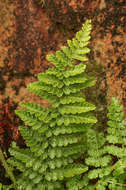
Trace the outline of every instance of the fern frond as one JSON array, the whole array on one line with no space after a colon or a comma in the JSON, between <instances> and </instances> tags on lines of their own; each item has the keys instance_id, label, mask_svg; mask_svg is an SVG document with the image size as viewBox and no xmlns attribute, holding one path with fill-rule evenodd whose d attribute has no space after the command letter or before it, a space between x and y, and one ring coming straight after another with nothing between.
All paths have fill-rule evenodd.
<instances>
[{"instance_id":1,"label":"fern frond","mask_svg":"<svg viewBox=\"0 0 126 190\"><path fill-rule=\"evenodd\" d=\"M69 178L66 185L66 187L70 190L77 190L84 189L85 186L86 188L89 183L89 179L86 173L81 179L81 176L77 175L79 176L75 176L69 180Z\"/></svg>"},{"instance_id":2,"label":"fern frond","mask_svg":"<svg viewBox=\"0 0 126 190\"><path fill-rule=\"evenodd\" d=\"M86 142L86 134L87 128L91 127L97 120L90 111L92 111L96 108L93 104L86 102L85 98L81 90L94 85L96 80L94 77L88 77L85 73L86 66L81 61L88 61L86 55L90 50L86 46L90 38L91 24L91 20L85 22L80 32L78 32L75 38L67 41L69 47L63 46L60 50L56 51L56 54L47 55L46 59L51 62L54 66L53 68L49 68L45 73L38 73L38 81L32 83L27 86L28 89L41 97L51 102L51 106L45 109L40 105L30 102L23 102L19 104L25 108L22 110L16 110L16 114L30 127L20 126L20 131L25 141L28 148L26 150L18 148L14 143L10 149L10 154L14 157L7 160L12 166L17 168L22 172L18 178L17 176L17 183L20 190L64 190L63 184L68 180L84 173L88 170L88 166L83 164L78 164L74 161L87 151ZM86 185L81 181L78 187L79 188Z\"/></svg>"},{"instance_id":3,"label":"fern frond","mask_svg":"<svg viewBox=\"0 0 126 190\"><path fill-rule=\"evenodd\" d=\"M78 175L82 173L87 171L88 167L80 164L74 164L70 165L62 169L58 169L53 171L53 169L51 172L47 172L45 176L46 180L49 181L63 180L65 178L74 177L72 176Z\"/></svg>"},{"instance_id":4,"label":"fern frond","mask_svg":"<svg viewBox=\"0 0 126 190\"><path fill-rule=\"evenodd\" d=\"M60 103L64 105L65 104L69 104L79 102L77 103L84 102L85 102L85 98L83 94L81 93L78 93L74 94L66 95L60 98Z\"/></svg>"},{"instance_id":5,"label":"fern frond","mask_svg":"<svg viewBox=\"0 0 126 190\"><path fill-rule=\"evenodd\" d=\"M107 134L106 136L103 132L99 132L95 129L89 128L87 128L87 154L85 160L85 164L87 164L90 169L89 170L87 174L88 180L89 180L87 186L82 189L84 190L88 189L92 190L96 189L97 190L124 190L126 186L125 187L126 175L125 169L126 163L126 151L125 142L126 136L125 132L126 128L126 119L122 119L124 114L123 112L123 108L120 104L119 100L115 99L117 98L112 98L112 102L111 103L108 107L109 112L107 115L109 119L108 123ZM93 180L97 181L96 182L93 186Z\"/></svg>"},{"instance_id":6,"label":"fern frond","mask_svg":"<svg viewBox=\"0 0 126 190\"><path fill-rule=\"evenodd\" d=\"M58 79L54 76L50 76L50 75L44 73L40 73L39 75L38 73L38 79L42 82L46 84L52 85L52 87L56 87L61 88L63 87L64 83Z\"/></svg>"},{"instance_id":7,"label":"fern frond","mask_svg":"<svg viewBox=\"0 0 126 190\"><path fill-rule=\"evenodd\" d=\"M85 65L81 63L77 65L74 66L74 67L67 69L64 73L63 71L63 76L66 78L73 76L75 76L79 74L83 73L86 68L86 65Z\"/></svg>"},{"instance_id":8,"label":"fern frond","mask_svg":"<svg viewBox=\"0 0 126 190\"><path fill-rule=\"evenodd\" d=\"M86 132L87 128L91 126L91 124L87 124L83 125L84 124L77 126L76 124L72 124L68 127L64 126L65 125L58 127L58 126L52 129L52 133L56 136L58 136L60 134L69 134L81 132Z\"/></svg>"},{"instance_id":9,"label":"fern frond","mask_svg":"<svg viewBox=\"0 0 126 190\"><path fill-rule=\"evenodd\" d=\"M126 119L122 119L124 114L123 109L123 108L120 104L119 100L113 97L112 100L112 102L108 108L109 112L107 115L110 120L109 122L108 120L108 127L109 125L107 132L108 130L107 141L111 144L107 146L107 151L108 149L109 154L111 154L120 158L125 157L126 153L126 137L125 133L126 129ZM117 144L120 144L121 147L117 146Z\"/></svg>"},{"instance_id":10,"label":"fern frond","mask_svg":"<svg viewBox=\"0 0 126 190\"><path fill-rule=\"evenodd\" d=\"M88 123L96 123L97 121L97 119L93 116L91 115L93 114L85 113L84 114L74 115L64 115L58 118L57 119L56 121L58 126L62 125L63 123L66 127L67 126L70 124L80 124L85 123L83 124Z\"/></svg>"},{"instance_id":11,"label":"fern frond","mask_svg":"<svg viewBox=\"0 0 126 190\"><path fill-rule=\"evenodd\" d=\"M87 143L88 155L85 160L85 163L89 166L95 167L94 168L94 169L89 171L88 174L89 179L92 179L101 178L106 175L110 175L108 174L111 173L111 166L109 166L109 164L112 159L113 158L109 155L106 155L106 149L104 148L106 140L103 133L102 132L98 133L97 132L97 131L92 129L88 129L87 132Z\"/></svg>"},{"instance_id":12,"label":"fern frond","mask_svg":"<svg viewBox=\"0 0 126 190\"><path fill-rule=\"evenodd\" d=\"M35 115L30 114L30 113L23 110L16 110L16 114L20 116L20 118L30 126L31 126L33 130L38 130L39 128L42 133L48 129L48 125L45 125L45 123L49 122L47 120L43 120L45 121L43 122L37 118L36 119Z\"/></svg>"},{"instance_id":13,"label":"fern frond","mask_svg":"<svg viewBox=\"0 0 126 190\"><path fill-rule=\"evenodd\" d=\"M84 113L90 111L95 110L95 106L92 104L85 102L81 103L78 103L72 104L61 106L58 108L58 111L62 114L70 114L73 113L71 114Z\"/></svg>"},{"instance_id":14,"label":"fern frond","mask_svg":"<svg viewBox=\"0 0 126 190\"><path fill-rule=\"evenodd\" d=\"M39 90L43 92L43 91L49 93L47 94L51 94L55 96L60 97L64 94L63 93L62 89L61 89L57 87L53 87L53 89L51 85L48 85L40 81L41 82L35 82L28 85L28 89L32 91L32 92L36 92L34 90L38 89Z\"/></svg>"}]
</instances>

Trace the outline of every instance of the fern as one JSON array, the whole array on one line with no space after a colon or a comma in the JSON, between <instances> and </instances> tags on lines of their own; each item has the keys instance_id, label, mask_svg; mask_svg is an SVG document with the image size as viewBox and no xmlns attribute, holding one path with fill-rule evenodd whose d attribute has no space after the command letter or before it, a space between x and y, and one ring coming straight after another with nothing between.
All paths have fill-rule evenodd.
<instances>
[{"instance_id":1,"label":"fern","mask_svg":"<svg viewBox=\"0 0 126 190\"><path fill-rule=\"evenodd\" d=\"M99 132L95 129L88 129L87 132L87 154L85 158L85 164L87 164L89 169L88 173L86 174L88 183L87 184L83 186L83 190L88 190L86 189L92 190L96 189L97 190L125 190L126 186L125 184L126 180L126 174L125 170L126 166L126 145L125 141L126 137L125 130L126 132L126 119L123 120L122 118L124 114L122 109L124 108L120 105L119 99L118 101L116 98L112 98L112 101L108 108L109 113L107 115L109 119L108 124L107 132L106 136L103 132ZM91 180L95 180L95 184L91 182L93 181Z\"/></svg>"},{"instance_id":2,"label":"fern","mask_svg":"<svg viewBox=\"0 0 126 190\"><path fill-rule=\"evenodd\" d=\"M47 55L47 60L51 62L54 66L53 68L49 68L45 73L38 73L38 81L32 83L27 86L28 89L37 95L51 103L49 107L45 108L41 105L31 102L21 102L20 105L24 108L20 110L16 110L16 114L30 127L22 126L19 127L22 136L26 142L27 148L19 148L14 141L9 151L12 156L6 161L1 150L0 151L0 158L3 165L13 184L7 186L0 184L0 190L8 190L13 188L16 190L68 190L126 190L126 119L123 119L123 106L121 106L119 100L113 97L111 103L108 107L108 125L106 133L103 128L98 129L96 124L97 120L91 112L96 109L94 105L86 101L85 97L81 90L94 85L95 83L95 78L89 77L85 72L86 66L83 62L87 63L89 58L85 55L91 51L87 47L90 37L91 25L91 21L87 20L83 25L81 30L77 33L75 38L67 41L68 46L62 46L60 50L56 51L56 54ZM11 169L19 169L19 174L14 177Z\"/></svg>"},{"instance_id":3,"label":"fern","mask_svg":"<svg viewBox=\"0 0 126 190\"><path fill-rule=\"evenodd\" d=\"M56 56L52 54L47 56L47 60L51 62L54 66L53 68L49 68L45 73L38 73L38 82L34 82L28 85L28 89L43 98L51 102L53 105L45 109L40 105L30 102L23 102L19 104L25 108L22 110L16 110L16 114L26 123L28 124L30 128L24 126L20 126L20 131L26 142L27 149L18 148L14 142L9 150L12 157L7 161L11 166L15 167L21 171L21 174L16 178L19 190L30 190L34 189L39 190L43 190L64 189L64 182L87 171L88 167L83 164L73 162L82 155L86 150L85 140L86 136L86 129L97 121L90 111L94 110L95 106L85 100L84 96L80 90L91 86L95 84L95 78L90 78L85 73L86 64L85 66L81 61L88 61L86 55L90 50L86 47L90 38L91 24L91 20L86 21L81 30L76 34L76 38L67 41L68 47L66 46L61 47L61 50L56 52ZM80 63L76 64L78 60Z\"/></svg>"},{"instance_id":4,"label":"fern","mask_svg":"<svg viewBox=\"0 0 126 190\"><path fill-rule=\"evenodd\" d=\"M113 97L111 101L111 103L108 107L108 109L109 113L107 115L109 119L108 124L107 134L106 139L108 145L106 146L105 147L106 152L112 157L112 162L109 163L110 170L109 175L102 179L101 180L97 188L98 190L98 187L102 186L103 182L104 182L105 187L107 187L110 189L115 190L125 190L126 186L125 181L126 183L126 174L125 170L126 158L126 137L125 133L126 129L126 119L123 119L124 114L123 110L123 106L120 105L120 101Z\"/></svg>"},{"instance_id":5,"label":"fern","mask_svg":"<svg viewBox=\"0 0 126 190\"><path fill-rule=\"evenodd\" d=\"M112 155L114 156L112 157L116 157L117 161L113 164L112 169L112 173L114 178L116 182L112 184L110 185L114 187L110 187L114 189L115 186L119 184L122 187L118 187L118 189L125 189L126 185L122 183L125 183L126 179L126 174L125 170L126 166L126 133L125 135L126 129L126 119L123 119L124 114L123 110L123 106L120 105L120 101L115 98L112 98L112 102L110 106L108 108L109 112L108 115L107 115L110 120L108 122L108 126L109 126L107 131L108 133L107 137L108 145L106 148L108 153Z\"/></svg>"}]
</instances>

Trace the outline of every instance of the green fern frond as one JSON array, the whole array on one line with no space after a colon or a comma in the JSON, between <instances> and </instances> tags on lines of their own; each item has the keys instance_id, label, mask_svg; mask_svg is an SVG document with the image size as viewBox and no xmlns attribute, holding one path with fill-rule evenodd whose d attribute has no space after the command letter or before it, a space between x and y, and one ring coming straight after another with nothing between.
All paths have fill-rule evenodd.
<instances>
[{"instance_id":1,"label":"green fern frond","mask_svg":"<svg viewBox=\"0 0 126 190\"><path fill-rule=\"evenodd\" d=\"M112 102L111 103L108 107L108 111L109 111L107 115L109 119L108 123L107 134L108 135L106 135L91 128L87 129L87 154L85 160L85 162L88 166L90 168L87 174L89 180L89 184L84 189L84 190L88 189L105 190L125 190L126 186L125 184L126 180L126 174L125 170L126 166L126 147L125 143L126 135L125 133L126 129L126 119L123 119L123 108L120 104L119 100L115 99L117 98L112 98ZM96 182L93 186L92 182L95 178Z\"/></svg>"},{"instance_id":2,"label":"green fern frond","mask_svg":"<svg viewBox=\"0 0 126 190\"><path fill-rule=\"evenodd\" d=\"M89 179L86 173L81 179L81 176L77 175L79 176L75 176L67 181L66 187L70 190L77 190L84 189L84 187L87 187L89 183Z\"/></svg>"},{"instance_id":3,"label":"green fern frond","mask_svg":"<svg viewBox=\"0 0 126 190\"><path fill-rule=\"evenodd\" d=\"M123 119L124 114L123 107L116 98L112 98L112 102L108 107L108 127L106 133L99 131L96 126L92 127L97 121L96 117L91 112L95 110L95 106L87 101L81 90L94 85L97 80L93 77L88 77L85 72L86 66L83 62L88 63L88 59L86 55L91 51L87 46L89 42L91 29L91 21L87 20L84 24L79 32L77 32L76 37L67 41L68 46L62 46L60 50L56 51L56 54L47 55L46 59L51 62L54 66L53 68L49 68L45 73L38 73L38 81L32 83L27 86L28 89L36 94L52 103L53 104L46 108L33 102L21 102L20 104L24 109L14 111L28 126L21 126L19 127L21 134L25 141L27 148L19 148L14 142L9 150L11 156L7 161L10 166L14 169L18 169L21 173L16 176L16 182L13 180L14 185L6 186L0 184L0 189L3 190L14 188L17 186L19 190L103 190L126 190L126 119ZM80 163L77 162L79 158Z\"/></svg>"},{"instance_id":4,"label":"green fern frond","mask_svg":"<svg viewBox=\"0 0 126 190\"><path fill-rule=\"evenodd\" d=\"M107 115L110 120L109 122L108 120L108 130L107 141L111 144L107 146L107 151L108 149L109 154L111 154L120 158L125 157L126 153L126 133L125 135L126 129L126 119L122 119L124 115L123 108L123 106L121 106L119 100L113 97L112 99L112 103L111 104L108 108L109 112ZM121 147L117 146L117 144L120 144Z\"/></svg>"},{"instance_id":5,"label":"green fern frond","mask_svg":"<svg viewBox=\"0 0 126 190\"><path fill-rule=\"evenodd\" d=\"M69 104L79 102L77 103L84 102L85 102L85 96L81 93L75 93L77 94L72 94L68 96L67 95L62 98L61 96L60 101L60 103L64 105L65 104Z\"/></svg>"},{"instance_id":6,"label":"green fern frond","mask_svg":"<svg viewBox=\"0 0 126 190\"><path fill-rule=\"evenodd\" d=\"M126 155L126 137L125 133L126 129L126 119L123 119L124 114L123 110L123 106L121 105L119 100L113 97L111 101L110 107L109 105L108 108L109 112L107 115L109 119L108 123L108 127L107 131L108 133L106 138L108 142L108 144L106 147L107 152L117 158L117 162L115 162L112 168L113 179L112 177L111 182L111 183L109 186L110 188L114 190L114 188L124 190L126 186L125 185L126 178L125 173ZM125 176L124 178L121 176ZM121 179L121 183L120 181Z\"/></svg>"},{"instance_id":7,"label":"green fern frond","mask_svg":"<svg viewBox=\"0 0 126 190\"><path fill-rule=\"evenodd\" d=\"M58 111L60 112L58 113L65 114L70 114L73 113L71 114L84 113L90 111L95 110L95 106L89 103L85 102L81 103L78 103L66 105L59 106Z\"/></svg>"},{"instance_id":8,"label":"green fern frond","mask_svg":"<svg viewBox=\"0 0 126 190\"><path fill-rule=\"evenodd\" d=\"M98 133L94 130L93 129L89 129L87 133L87 135L88 141L87 139L88 153L89 157L87 157L85 161L88 165L96 167L104 166L103 167L108 165L108 163L111 159L112 158L108 156L104 156L102 155L106 154L106 150L104 149L105 139L104 134L102 132Z\"/></svg>"},{"instance_id":9,"label":"green fern frond","mask_svg":"<svg viewBox=\"0 0 126 190\"><path fill-rule=\"evenodd\" d=\"M88 154L85 160L85 163L89 166L95 167L94 168L94 169L89 171L88 174L89 179L103 178L101 177L108 175L111 171L111 166L110 168L109 164L112 159L113 158L109 155L106 155L106 149L104 148L106 141L104 134L102 132L98 133L97 132L97 131L92 129L88 129L87 132L87 146Z\"/></svg>"},{"instance_id":10,"label":"green fern frond","mask_svg":"<svg viewBox=\"0 0 126 190\"><path fill-rule=\"evenodd\" d=\"M82 123L86 124L84 123L88 124L86 123L92 123L90 124L94 123L98 122L97 121L95 117L88 113L89 114L85 113L84 114L74 115L64 115L58 118L57 118L56 122L58 126L61 126L62 124L66 126L68 126L70 124L84 124Z\"/></svg>"},{"instance_id":11,"label":"green fern frond","mask_svg":"<svg viewBox=\"0 0 126 190\"><path fill-rule=\"evenodd\" d=\"M30 127L20 126L20 131L25 141L28 148L26 149L20 149L13 143L9 153L14 157L8 158L8 163L22 172L16 180L20 190L57 190L64 190L63 184L61 183L80 175L88 170L88 165L74 163L74 161L86 152L86 132L88 127L92 127L92 124L96 123L97 119L90 112L96 109L93 104L86 102L84 95L80 90L91 86L95 84L96 79L92 77L88 77L85 73L86 66L81 62L84 61L88 61L86 54L90 52L89 48L86 47L90 38L91 25L91 21L87 20L83 26L80 32L78 32L75 39L69 40L67 42L69 47L63 46L60 50L56 51L56 55L51 54L46 57L47 60L51 62L54 66L53 68L49 68L45 73L38 73L38 82L34 82L28 85L28 89L41 97L51 102L53 105L45 109L40 105L31 102L23 102L19 104L24 108L21 110L16 110L16 114ZM80 187L85 184L82 180L78 187ZM80 64L76 61L81 61Z\"/></svg>"}]
</instances>

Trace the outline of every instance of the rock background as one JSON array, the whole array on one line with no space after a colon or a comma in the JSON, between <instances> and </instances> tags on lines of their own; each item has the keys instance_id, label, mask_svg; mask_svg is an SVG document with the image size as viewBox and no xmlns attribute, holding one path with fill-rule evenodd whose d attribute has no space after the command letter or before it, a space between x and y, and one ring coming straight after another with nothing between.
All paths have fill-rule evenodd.
<instances>
[{"instance_id":1,"label":"rock background","mask_svg":"<svg viewBox=\"0 0 126 190\"><path fill-rule=\"evenodd\" d=\"M34 0L1 0L0 3L0 141L4 150L6 150L12 139L17 140L18 142L19 137L18 126L22 123L19 118L15 115L14 110L19 107L19 101L34 101L42 104L47 107L47 102L29 92L26 88L27 84L36 80L36 77L39 72L44 72L47 68L51 66L45 59L45 56L50 53L53 53L66 43L66 39L71 39L81 27L85 20L90 19L92 20L92 37L90 42L91 54L89 55L90 63L87 67L88 73L97 77L97 83L95 87L86 91L89 100L98 106L96 115L101 119L101 123L105 125L104 117L106 110L106 106L110 101L111 96L117 96L125 107L125 114L126 112L126 0L45 0L38 0L38 2Z\"/></svg>"}]
</instances>

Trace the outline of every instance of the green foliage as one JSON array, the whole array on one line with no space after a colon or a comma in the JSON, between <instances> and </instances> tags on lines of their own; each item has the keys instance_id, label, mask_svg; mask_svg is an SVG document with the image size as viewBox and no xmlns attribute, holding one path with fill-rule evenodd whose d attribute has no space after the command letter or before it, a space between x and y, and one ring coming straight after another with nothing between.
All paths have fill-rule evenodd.
<instances>
[{"instance_id":1,"label":"green foliage","mask_svg":"<svg viewBox=\"0 0 126 190\"><path fill-rule=\"evenodd\" d=\"M83 62L87 63L88 59L85 55L91 51L87 47L90 37L91 25L91 21L87 20L84 24L81 30L77 33L75 38L67 41L68 47L64 46L54 55L52 54L47 56L47 60L51 62L54 66L53 68L49 68L45 73L38 73L38 81L29 84L27 88L44 99L48 100L51 104L49 107L45 108L41 105L31 102L21 102L20 105L24 108L21 110L16 110L16 114L29 126L19 126L20 132L26 143L27 148L23 149L18 147L14 141L9 151L12 156L7 160L9 167L6 163L4 158L0 156L3 160L3 166L4 164L13 182L12 186L5 186L0 183L0 189L3 190L14 188L20 190L93 190L126 190L126 171L126 119L123 119L123 106L121 106L119 100L112 98L112 102L108 107L108 124L107 131L104 132L104 128L99 129L95 124L97 120L91 112L96 109L94 105L86 101L85 97L81 90L94 85L95 83L95 78L87 76L85 72L86 66ZM12 172L10 172L9 168L17 169L21 172L16 177L16 183Z\"/></svg>"},{"instance_id":2,"label":"green foliage","mask_svg":"<svg viewBox=\"0 0 126 190\"><path fill-rule=\"evenodd\" d=\"M126 166L126 144L125 142L126 136L125 132L126 128L126 119L123 119L123 106L121 106L119 100L113 97L111 101L112 101L110 105L108 107L108 112L107 116L109 120L108 123L107 134L103 134L103 132L100 132L95 129L88 129L87 132L87 155L85 159L85 164L92 168L90 168L87 175L88 175L89 183L84 189L84 190L88 189L89 185L89 189L104 190L108 189L111 190L125 190L126 186L125 184L126 182L126 174L125 170ZM97 180L96 181L95 184L92 184L92 187L90 187L93 179Z\"/></svg>"},{"instance_id":3,"label":"green foliage","mask_svg":"<svg viewBox=\"0 0 126 190\"><path fill-rule=\"evenodd\" d=\"M6 186L8 185L4 185L0 183L0 190L11 190L13 188L13 184Z\"/></svg>"},{"instance_id":4,"label":"green foliage","mask_svg":"<svg viewBox=\"0 0 126 190\"><path fill-rule=\"evenodd\" d=\"M86 55L90 50L86 47L90 38L91 24L91 20L86 21L81 30L76 34L76 38L67 41L69 47L65 46L61 47L61 50L56 52L56 56L52 54L47 56L47 60L51 62L54 66L53 68L49 68L45 73L38 73L38 82L34 82L28 85L28 89L43 98L51 102L53 104L46 109L42 106L31 102L23 102L19 104L25 108L21 110L16 110L16 114L30 127L20 126L20 130L21 134L25 140L28 148L24 149L18 148L14 142L9 150L12 157L8 159L8 162L11 166L20 170L21 174L16 177L18 188L21 190L25 189L26 190L46 190L64 189L65 181L72 179L76 176L80 177L80 174L85 173L88 169L88 167L82 163L73 162L78 158L86 151L86 129L97 121L90 111L94 110L95 106L90 103L86 102L85 98L81 90L82 89L89 87L95 84L95 78L91 78L86 75L85 71L86 65L81 61L88 61Z\"/></svg>"}]
</instances>

